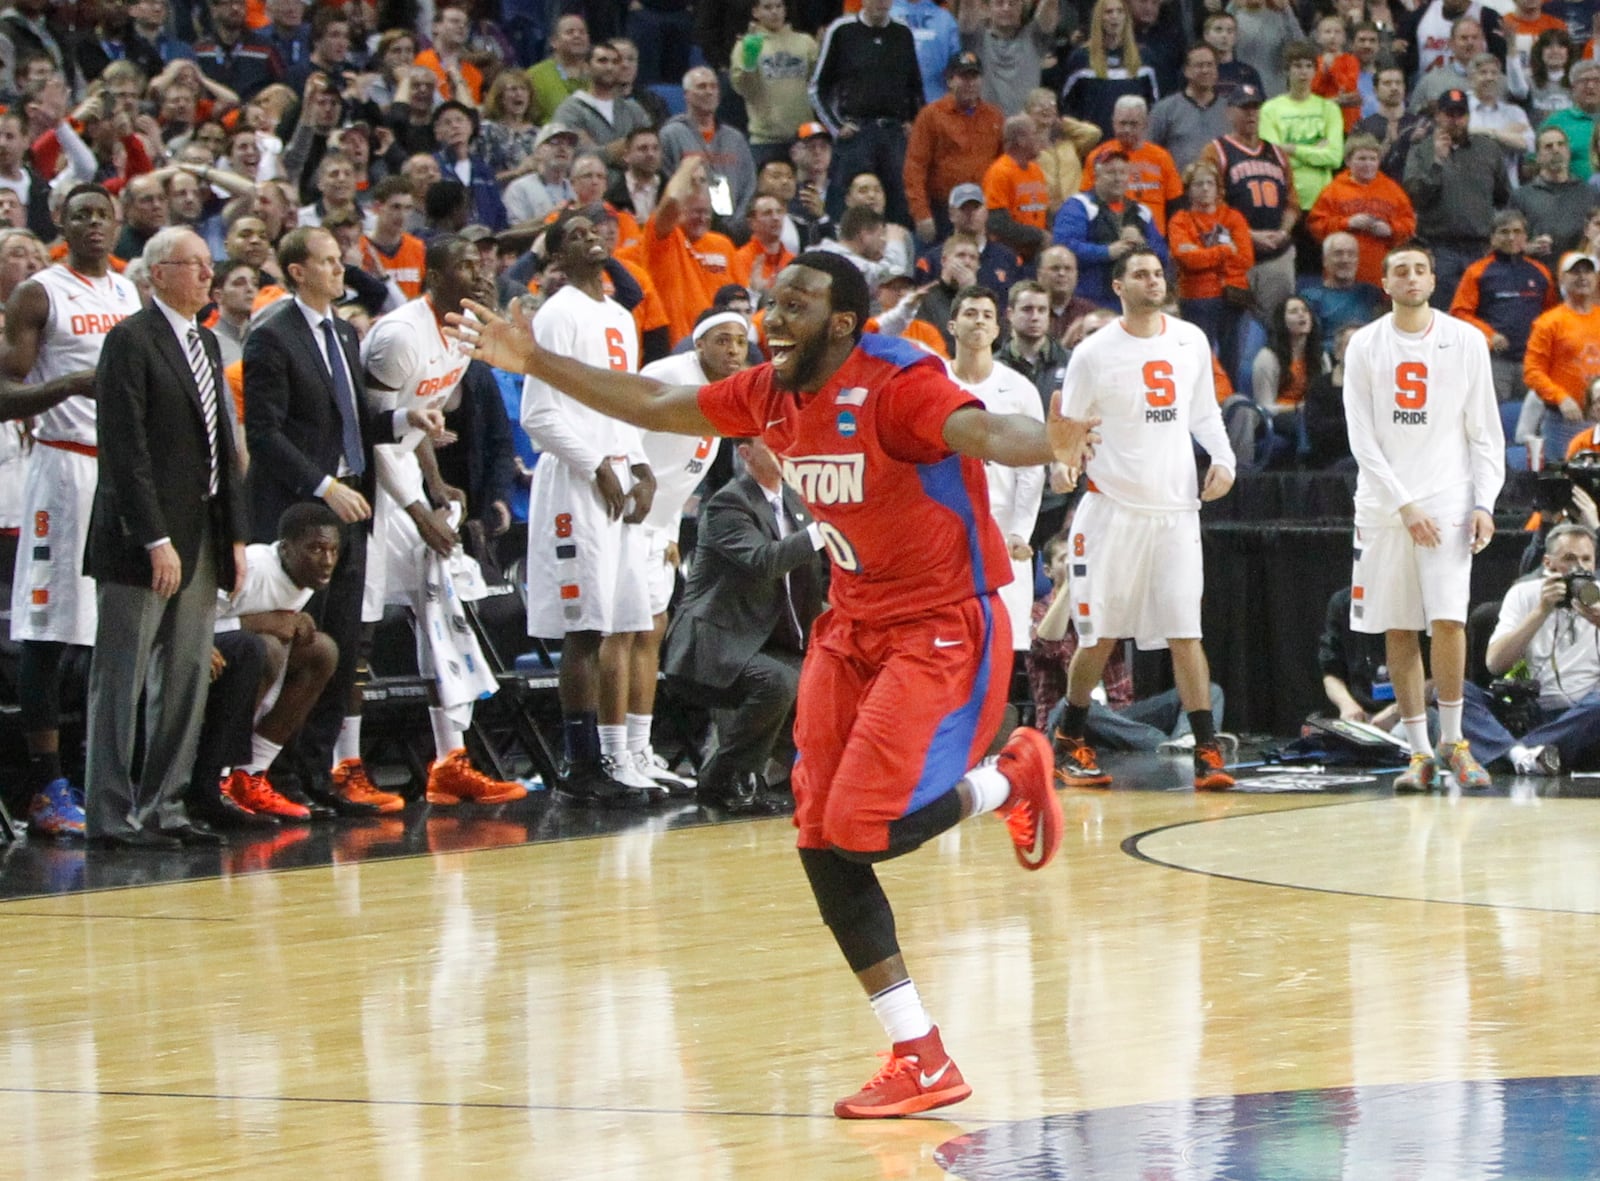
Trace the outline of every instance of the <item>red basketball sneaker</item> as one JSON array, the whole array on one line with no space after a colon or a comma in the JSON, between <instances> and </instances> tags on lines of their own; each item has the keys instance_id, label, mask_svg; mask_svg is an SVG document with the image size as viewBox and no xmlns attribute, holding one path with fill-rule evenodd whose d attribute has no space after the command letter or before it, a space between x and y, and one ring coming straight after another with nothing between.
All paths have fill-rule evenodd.
<instances>
[{"instance_id":1,"label":"red basketball sneaker","mask_svg":"<svg viewBox=\"0 0 1600 1181\"><path fill-rule=\"evenodd\" d=\"M999 811L1006 821L1019 863L1026 869L1039 870L1052 859L1060 845L1064 821L1061 806L1053 788L1053 757L1050 743L1040 732L1030 727L1019 727L1014 730L998 756L997 768L1012 786L1011 794Z\"/></svg>"},{"instance_id":2,"label":"red basketball sneaker","mask_svg":"<svg viewBox=\"0 0 1600 1181\"><path fill-rule=\"evenodd\" d=\"M969 1096L972 1090L944 1049L937 1027L919 1038L894 1045L883 1068L855 1094L837 1102L834 1108L835 1117L845 1119L864 1119L901 1117L960 1102Z\"/></svg>"}]
</instances>

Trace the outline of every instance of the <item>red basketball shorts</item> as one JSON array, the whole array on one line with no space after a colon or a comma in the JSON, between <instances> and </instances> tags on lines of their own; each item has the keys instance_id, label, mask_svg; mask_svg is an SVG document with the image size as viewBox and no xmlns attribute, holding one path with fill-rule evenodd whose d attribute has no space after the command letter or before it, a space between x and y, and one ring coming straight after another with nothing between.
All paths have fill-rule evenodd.
<instances>
[{"instance_id":1,"label":"red basketball shorts","mask_svg":"<svg viewBox=\"0 0 1600 1181\"><path fill-rule=\"evenodd\" d=\"M879 853L889 847L889 824L946 794L984 756L1002 719L1011 675L1012 649L1009 622L996 594L935 608L912 620L885 624L844 619L830 611L817 621L800 679L795 737L799 757L792 776L799 846Z\"/></svg>"}]
</instances>

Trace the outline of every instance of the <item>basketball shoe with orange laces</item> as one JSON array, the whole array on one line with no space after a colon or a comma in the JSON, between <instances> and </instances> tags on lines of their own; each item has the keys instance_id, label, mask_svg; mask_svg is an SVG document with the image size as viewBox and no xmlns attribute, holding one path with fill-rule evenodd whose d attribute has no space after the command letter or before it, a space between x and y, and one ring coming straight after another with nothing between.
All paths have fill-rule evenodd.
<instances>
[{"instance_id":1,"label":"basketball shoe with orange laces","mask_svg":"<svg viewBox=\"0 0 1600 1181\"><path fill-rule=\"evenodd\" d=\"M457 748L444 759L432 763L429 768L426 792L427 802L437 806L450 806L463 803L500 804L522 799L527 795L527 789L517 782L495 780L473 767L464 748Z\"/></svg>"},{"instance_id":2,"label":"basketball shoe with orange laces","mask_svg":"<svg viewBox=\"0 0 1600 1181\"><path fill-rule=\"evenodd\" d=\"M360 759L351 758L340 761L331 772L332 793L347 802L374 808L378 814L390 814L404 810L405 805L404 797L380 790L371 782Z\"/></svg>"},{"instance_id":3,"label":"basketball shoe with orange laces","mask_svg":"<svg viewBox=\"0 0 1600 1181\"><path fill-rule=\"evenodd\" d=\"M1011 786L1011 794L998 811L1007 824L1018 861L1027 870L1039 870L1052 859L1060 846L1064 821L1060 803L1055 794L1052 775L1053 763L1051 745L1041 732L1031 727L1018 727L1011 734L998 757L996 766Z\"/></svg>"},{"instance_id":4,"label":"basketball shoe with orange laces","mask_svg":"<svg viewBox=\"0 0 1600 1181\"><path fill-rule=\"evenodd\" d=\"M287 820L305 821L310 819L310 809L288 799L276 791L264 775L254 775L236 768L221 785L221 791L241 808L253 814L272 816Z\"/></svg>"},{"instance_id":5,"label":"basketball shoe with orange laces","mask_svg":"<svg viewBox=\"0 0 1600 1181\"><path fill-rule=\"evenodd\" d=\"M1077 787L1101 787L1109 785L1113 778L1099 768L1095 750L1082 738L1069 737L1057 729L1054 733L1053 753L1056 777L1066 786Z\"/></svg>"},{"instance_id":6,"label":"basketball shoe with orange laces","mask_svg":"<svg viewBox=\"0 0 1600 1181\"><path fill-rule=\"evenodd\" d=\"M1235 780L1226 770L1226 757L1220 742L1214 738L1208 741L1196 743L1193 758L1194 777L1193 782L1195 790L1209 791L1226 790L1235 786Z\"/></svg>"},{"instance_id":7,"label":"basketball shoe with orange laces","mask_svg":"<svg viewBox=\"0 0 1600 1181\"><path fill-rule=\"evenodd\" d=\"M836 1102L833 1113L840 1119L896 1118L956 1103L970 1096L972 1090L943 1046L937 1026L919 1038L894 1044L883 1067L855 1094Z\"/></svg>"}]
</instances>

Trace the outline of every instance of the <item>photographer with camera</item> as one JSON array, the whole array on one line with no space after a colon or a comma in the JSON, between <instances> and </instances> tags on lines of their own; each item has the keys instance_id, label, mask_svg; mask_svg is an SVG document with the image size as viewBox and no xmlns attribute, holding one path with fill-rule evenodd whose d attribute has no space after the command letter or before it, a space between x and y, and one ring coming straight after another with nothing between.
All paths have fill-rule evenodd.
<instances>
[{"instance_id":1,"label":"photographer with camera","mask_svg":"<svg viewBox=\"0 0 1600 1181\"><path fill-rule=\"evenodd\" d=\"M1600 585L1596 581L1596 537L1590 527L1564 522L1548 531L1542 572L1515 582L1503 600L1498 621L1488 645L1486 663L1493 676L1505 677L1520 665L1526 665L1525 679L1537 687L1537 703L1531 709L1533 724L1518 738L1491 710L1491 695L1474 685L1467 684L1463 728L1475 756L1485 765L1503 757L1518 774L1553 775L1600 751Z\"/></svg>"}]
</instances>

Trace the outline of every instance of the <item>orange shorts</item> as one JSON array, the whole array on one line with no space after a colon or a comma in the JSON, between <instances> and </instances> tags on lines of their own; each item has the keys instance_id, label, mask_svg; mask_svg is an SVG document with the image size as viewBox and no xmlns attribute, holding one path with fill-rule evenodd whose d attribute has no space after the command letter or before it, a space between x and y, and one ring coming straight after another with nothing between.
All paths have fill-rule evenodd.
<instances>
[{"instance_id":1,"label":"orange shorts","mask_svg":"<svg viewBox=\"0 0 1600 1181\"><path fill-rule=\"evenodd\" d=\"M1002 719L1011 677L1012 645L1008 617L996 593L936 608L913 620L884 624L847 620L830 611L817 621L800 679L795 736L798 758L792 777L800 847L879 853L889 847L889 823L920 809L953 788L987 751Z\"/></svg>"}]
</instances>

